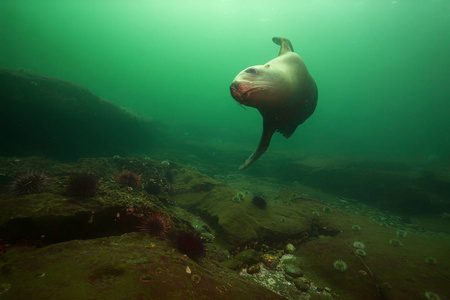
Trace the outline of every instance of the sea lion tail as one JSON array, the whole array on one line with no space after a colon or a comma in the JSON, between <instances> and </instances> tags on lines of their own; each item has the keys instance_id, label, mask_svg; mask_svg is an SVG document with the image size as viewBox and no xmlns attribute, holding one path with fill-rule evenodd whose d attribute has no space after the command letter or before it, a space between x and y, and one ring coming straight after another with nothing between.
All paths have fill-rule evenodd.
<instances>
[{"instance_id":1,"label":"sea lion tail","mask_svg":"<svg viewBox=\"0 0 450 300\"><path fill-rule=\"evenodd\" d=\"M272 40L274 43L281 46L279 54L279 56L284 54L287 52L294 52L293 46L289 40L289 39L282 37L273 37Z\"/></svg>"}]
</instances>

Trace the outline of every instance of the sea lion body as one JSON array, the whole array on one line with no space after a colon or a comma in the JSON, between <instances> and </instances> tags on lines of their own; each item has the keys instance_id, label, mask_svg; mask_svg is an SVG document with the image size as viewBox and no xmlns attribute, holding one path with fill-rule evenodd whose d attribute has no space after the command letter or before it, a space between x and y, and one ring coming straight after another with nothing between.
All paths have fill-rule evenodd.
<instances>
[{"instance_id":1,"label":"sea lion body","mask_svg":"<svg viewBox=\"0 0 450 300\"><path fill-rule=\"evenodd\" d=\"M237 75L230 87L231 94L235 100L244 105L257 108L263 117L263 133L258 147L239 169L245 169L258 159L267 149L274 131L278 131L287 138L291 136L295 129L307 119L314 111L317 104L318 94L316 83L309 73L303 60L299 55L293 52L293 47L288 39L274 36L273 41L280 46L279 56L273 59L264 65L253 66L245 69Z\"/></svg>"}]
</instances>

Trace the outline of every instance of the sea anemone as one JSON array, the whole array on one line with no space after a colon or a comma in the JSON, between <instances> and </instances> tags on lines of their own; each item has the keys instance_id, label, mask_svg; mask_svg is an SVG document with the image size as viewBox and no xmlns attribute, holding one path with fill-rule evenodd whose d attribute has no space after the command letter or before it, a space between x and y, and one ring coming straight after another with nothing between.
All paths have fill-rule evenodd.
<instances>
[{"instance_id":1,"label":"sea anemone","mask_svg":"<svg viewBox=\"0 0 450 300\"><path fill-rule=\"evenodd\" d=\"M241 199L237 196L233 196L232 201L236 203L240 203Z\"/></svg>"},{"instance_id":2,"label":"sea anemone","mask_svg":"<svg viewBox=\"0 0 450 300\"><path fill-rule=\"evenodd\" d=\"M14 178L14 179L10 186L12 192L17 195L24 195L40 193L44 192L48 184L48 177L45 173L38 171L28 171Z\"/></svg>"},{"instance_id":3,"label":"sea anemone","mask_svg":"<svg viewBox=\"0 0 450 300\"><path fill-rule=\"evenodd\" d=\"M159 212L150 212L143 217L142 222L138 227L141 231L153 236L163 237L170 230L171 226L170 218Z\"/></svg>"},{"instance_id":4,"label":"sea anemone","mask_svg":"<svg viewBox=\"0 0 450 300\"><path fill-rule=\"evenodd\" d=\"M140 175L135 172L126 170L117 174L114 178L115 181L120 184L123 185L134 188L138 188L142 186L142 180Z\"/></svg>"},{"instance_id":5,"label":"sea anemone","mask_svg":"<svg viewBox=\"0 0 450 300\"><path fill-rule=\"evenodd\" d=\"M358 225L353 225L352 228L352 230L356 231L360 231L361 229L362 228Z\"/></svg>"},{"instance_id":6,"label":"sea anemone","mask_svg":"<svg viewBox=\"0 0 450 300\"><path fill-rule=\"evenodd\" d=\"M425 294L426 299L431 300L439 300L441 299L439 295L436 293L429 291L428 290Z\"/></svg>"},{"instance_id":7,"label":"sea anemone","mask_svg":"<svg viewBox=\"0 0 450 300\"><path fill-rule=\"evenodd\" d=\"M201 281L201 277L197 274L193 274L191 277L192 281L196 283L197 284Z\"/></svg>"},{"instance_id":8,"label":"sea anemone","mask_svg":"<svg viewBox=\"0 0 450 300\"><path fill-rule=\"evenodd\" d=\"M91 174L87 173L79 173L71 175L68 181L67 187L67 191L70 195L77 196L85 198L94 196L97 193L99 186L98 178Z\"/></svg>"},{"instance_id":9,"label":"sea anemone","mask_svg":"<svg viewBox=\"0 0 450 300\"><path fill-rule=\"evenodd\" d=\"M259 196L254 196L252 199L252 204L261 209L265 209L267 205L267 201L263 198Z\"/></svg>"},{"instance_id":10,"label":"sea anemone","mask_svg":"<svg viewBox=\"0 0 450 300\"><path fill-rule=\"evenodd\" d=\"M402 242L400 240L396 239L390 239L389 242L389 244L395 247L399 247L403 246Z\"/></svg>"},{"instance_id":11,"label":"sea anemone","mask_svg":"<svg viewBox=\"0 0 450 300\"><path fill-rule=\"evenodd\" d=\"M397 233L397 237L402 238L406 238L407 234L407 232L403 230L397 230L396 235Z\"/></svg>"},{"instance_id":12,"label":"sea anemone","mask_svg":"<svg viewBox=\"0 0 450 300\"><path fill-rule=\"evenodd\" d=\"M347 264L342 260L336 260L333 264L334 268L338 271L343 272L347 270Z\"/></svg>"},{"instance_id":13,"label":"sea anemone","mask_svg":"<svg viewBox=\"0 0 450 300\"><path fill-rule=\"evenodd\" d=\"M353 246L358 249L363 249L365 248L365 244L361 242L357 241L353 243Z\"/></svg>"},{"instance_id":14,"label":"sea anemone","mask_svg":"<svg viewBox=\"0 0 450 300\"><path fill-rule=\"evenodd\" d=\"M331 213L332 212L332 208L327 206L326 206L322 208L323 212L327 213Z\"/></svg>"},{"instance_id":15,"label":"sea anemone","mask_svg":"<svg viewBox=\"0 0 450 300\"><path fill-rule=\"evenodd\" d=\"M431 265L435 265L437 264L437 260L433 257L426 257L425 260L426 263Z\"/></svg>"},{"instance_id":16,"label":"sea anemone","mask_svg":"<svg viewBox=\"0 0 450 300\"><path fill-rule=\"evenodd\" d=\"M179 251L187 255L192 259L196 261L200 258L206 256L206 250L201 238L196 232L190 231L183 231L179 233L175 240L175 245Z\"/></svg>"},{"instance_id":17,"label":"sea anemone","mask_svg":"<svg viewBox=\"0 0 450 300\"><path fill-rule=\"evenodd\" d=\"M365 251L362 249L356 249L355 252L358 256L365 256L367 255Z\"/></svg>"}]
</instances>

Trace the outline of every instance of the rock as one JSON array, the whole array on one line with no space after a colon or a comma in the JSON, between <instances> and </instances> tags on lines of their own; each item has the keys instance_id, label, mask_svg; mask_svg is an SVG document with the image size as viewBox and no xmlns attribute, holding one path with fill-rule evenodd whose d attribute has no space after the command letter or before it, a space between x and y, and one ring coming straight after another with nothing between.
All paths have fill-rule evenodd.
<instances>
[{"instance_id":1,"label":"rock","mask_svg":"<svg viewBox=\"0 0 450 300\"><path fill-rule=\"evenodd\" d=\"M213 221L210 226L220 228L225 241L230 249L254 241L287 239L293 236L302 236L311 231L312 224L327 229L320 233L328 235L335 235L340 232L331 224L314 219L311 211L320 209L321 204L303 196L299 196L292 205L282 204L290 199L293 191L280 191L278 198L280 202L275 205L269 205L265 210L255 209L251 201L233 202L233 198L239 191L230 186L215 180L205 175L187 168L184 173L179 173L175 178L173 188L181 192L172 196L173 201L182 208L202 216L206 219ZM279 222L283 218L286 222Z\"/></svg>"},{"instance_id":2,"label":"rock","mask_svg":"<svg viewBox=\"0 0 450 300\"><path fill-rule=\"evenodd\" d=\"M262 257L262 261L265 265L267 267L270 269L274 269L277 268L278 264L280 263L280 259L276 254L270 253L264 253Z\"/></svg>"},{"instance_id":3,"label":"rock","mask_svg":"<svg viewBox=\"0 0 450 300\"><path fill-rule=\"evenodd\" d=\"M297 288L298 289L304 292L307 292L309 289L309 285L306 283L300 278L296 278L295 280L294 278L294 283Z\"/></svg>"},{"instance_id":4,"label":"rock","mask_svg":"<svg viewBox=\"0 0 450 300\"><path fill-rule=\"evenodd\" d=\"M288 258L286 258L290 256L284 255L282 261L282 266L285 273L286 274L292 276L293 278L302 277L304 273L303 272L300 265L300 261L297 257Z\"/></svg>"},{"instance_id":5,"label":"rock","mask_svg":"<svg viewBox=\"0 0 450 300\"><path fill-rule=\"evenodd\" d=\"M146 152L158 145L161 127L157 122L141 118L124 110L117 105L97 97L84 87L71 82L35 73L0 68L0 135L2 139L2 145L0 149L0 156L13 156L40 155L59 160L70 160L92 156L98 157L105 156L113 156L119 153L124 154Z\"/></svg>"},{"instance_id":6,"label":"rock","mask_svg":"<svg viewBox=\"0 0 450 300\"><path fill-rule=\"evenodd\" d=\"M254 265L260 262L262 254L253 249L248 249L243 251L236 255L233 259L224 261L222 262L221 265L230 269L237 270L242 266L249 265Z\"/></svg>"},{"instance_id":7,"label":"rock","mask_svg":"<svg viewBox=\"0 0 450 300\"><path fill-rule=\"evenodd\" d=\"M17 161L12 158L6 158L0 157L0 169L13 176L32 169L43 170L51 180L43 193L24 195L16 195L10 192L0 193L0 240L7 241L16 241L24 239L31 244L36 243L43 245L75 239L92 238L114 234L121 234L135 230L142 221L137 214L152 210L157 210L171 217L171 212L162 204L160 199L167 197L167 191L156 195L149 195L137 190L132 192L110 179L121 170L134 170L142 175L144 179L153 178L161 182L165 180L161 170L161 164L157 161L134 158L86 158L75 162L63 163L36 157L24 157ZM73 197L66 194L66 188L69 174L91 173L101 178L98 190L95 196L86 201L80 201Z\"/></svg>"},{"instance_id":8,"label":"rock","mask_svg":"<svg viewBox=\"0 0 450 300\"><path fill-rule=\"evenodd\" d=\"M201 239L206 243L210 243L214 242L214 238L215 238L213 234L206 232L204 232L200 234Z\"/></svg>"},{"instance_id":9,"label":"rock","mask_svg":"<svg viewBox=\"0 0 450 300\"><path fill-rule=\"evenodd\" d=\"M214 299L286 299L259 285L250 284L235 272L223 268L206 258L202 259L205 265L189 260L179 260L182 254L177 251L167 251L173 247L169 240L150 237L137 232L118 236L87 240L75 240L39 248L19 248L10 250L2 255L5 264L0 275L0 292L12 287L5 294L6 299L148 299L200 299L212 294ZM152 243L157 245L150 250L147 246ZM187 263L192 274L186 273Z\"/></svg>"},{"instance_id":10,"label":"rock","mask_svg":"<svg viewBox=\"0 0 450 300\"><path fill-rule=\"evenodd\" d=\"M261 253L253 249L248 249L241 252L237 255L236 254L235 258L245 264L252 265L258 263L261 259Z\"/></svg>"},{"instance_id":11,"label":"rock","mask_svg":"<svg viewBox=\"0 0 450 300\"><path fill-rule=\"evenodd\" d=\"M247 273L250 274L255 274L260 272L260 264L257 264L253 265L247 268Z\"/></svg>"},{"instance_id":12,"label":"rock","mask_svg":"<svg viewBox=\"0 0 450 300\"><path fill-rule=\"evenodd\" d=\"M294 277L292 278L302 277L304 274L302 270L297 266L292 264L285 264L283 268L284 268L284 272L288 275Z\"/></svg>"}]
</instances>

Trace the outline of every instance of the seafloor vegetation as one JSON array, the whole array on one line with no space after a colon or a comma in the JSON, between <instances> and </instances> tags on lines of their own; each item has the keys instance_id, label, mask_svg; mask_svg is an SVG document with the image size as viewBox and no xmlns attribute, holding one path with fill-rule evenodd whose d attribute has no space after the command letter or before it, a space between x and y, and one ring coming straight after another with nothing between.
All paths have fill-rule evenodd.
<instances>
[{"instance_id":1,"label":"seafloor vegetation","mask_svg":"<svg viewBox=\"0 0 450 300\"><path fill-rule=\"evenodd\" d=\"M93 297L121 299L158 298L229 298L238 299L246 297L294 299L300 295L314 299L329 299L335 297L346 299L408 299L424 297L426 291L444 295L450 261L448 257L449 241L441 237L431 236L377 210L300 185L288 189L276 184L267 184L242 175L235 187L202 174L190 167L167 161L160 162L145 158L110 158L84 159L71 163L61 163L34 157L0 159L2 178L0 221L1 252L0 281L3 296L13 299L34 299L63 298L69 295L76 298ZM32 191L22 186L36 185ZM23 177L31 176L27 182Z\"/></svg>"}]
</instances>

